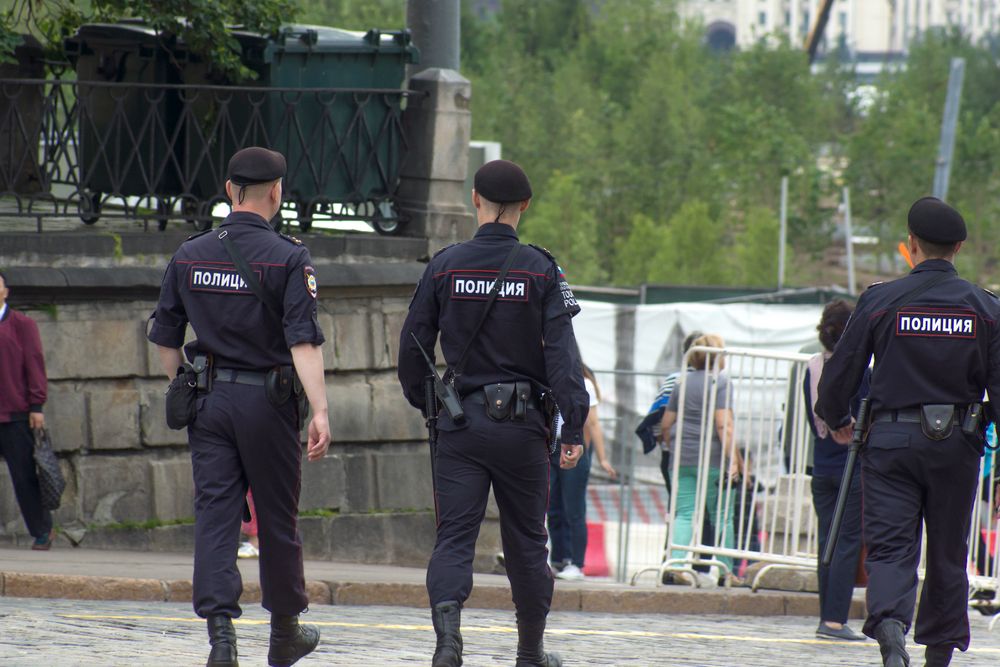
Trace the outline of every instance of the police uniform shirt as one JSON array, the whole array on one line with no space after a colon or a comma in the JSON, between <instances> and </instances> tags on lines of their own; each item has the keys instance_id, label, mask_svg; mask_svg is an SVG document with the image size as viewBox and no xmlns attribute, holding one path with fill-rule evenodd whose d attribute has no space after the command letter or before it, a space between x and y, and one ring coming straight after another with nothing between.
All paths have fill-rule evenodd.
<instances>
[{"instance_id":1,"label":"police uniform shirt","mask_svg":"<svg viewBox=\"0 0 1000 667\"><path fill-rule=\"evenodd\" d=\"M324 337L317 321L317 283L309 252L299 241L276 232L261 216L248 212L234 212L216 229L191 238L182 244L168 266L162 283L160 297L148 337L151 342L176 349L183 344L187 323L191 324L197 339L185 347L189 360L198 352L213 354L215 367L260 371L292 363L290 347L300 343L323 344ZM227 233L265 291L283 306L283 318L272 312L243 281L218 235L223 231Z\"/></svg>"},{"instance_id":2,"label":"police uniform shirt","mask_svg":"<svg viewBox=\"0 0 1000 667\"><path fill-rule=\"evenodd\" d=\"M580 362L570 319L581 310L565 278L552 257L530 246L522 246L478 335L470 349L463 373L455 381L456 388L463 397L489 383L530 380L538 387L550 387L565 420L563 442L579 443L590 403L583 382ZM474 330L499 270L518 237L513 227L502 223L483 223L472 240L445 248L430 261L414 294L400 340L399 376L407 401L422 410L424 406L424 380L429 370L410 336L411 330L432 357L438 332L444 357L451 365L456 363ZM442 412L441 429L450 428Z\"/></svg>"},{"instance_id":3,"label":"police uniform shirt","mask_svg":"<svg viewBox=\"0 0 1000 667\"><path fill-rule=\"evenodd\" d=\"M832 358L827 362L820 382L816 413L834 428L850 424L849 403L874 352L875 360L871 381L871 408L874 412L918 407L923 404L953 404L962 406L981 401L985 387L992 398L1000 398L1000 303L994 295L958 277L951 262L941 259L929 259L916 266L908 276L888 283L873 285L862 295ZM953 276L918 295L899 309L893 321L885 321L893 304L925 282L943 272Z\"/></svg>"}]
</instances>

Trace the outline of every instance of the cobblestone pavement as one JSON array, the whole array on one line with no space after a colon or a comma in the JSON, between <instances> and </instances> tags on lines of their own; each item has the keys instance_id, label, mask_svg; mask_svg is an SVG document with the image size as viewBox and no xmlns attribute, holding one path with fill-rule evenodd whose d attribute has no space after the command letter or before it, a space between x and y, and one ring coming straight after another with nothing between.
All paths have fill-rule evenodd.
<instances>
[{"instance_id":1,"label":"cobblestone pavement","mask_svg":"<svg viewBox=\"0 0 1000 667\"><path fill-rule=\"evenodd\" d=\"M815 619L799 617L633 616L561 612L550 615L548 645L562 654L567 666L588 665L763 667L880 665L876 643L844 643L815 640ZM201 665L208 654L204 623L184 604L21 599L0 599L0 664L9 667L92 665ZM307 615L308 622L319 624L324 635L319 650L299 665L375 666L428 665L434 637L425 610L394 607L316 606ZM467 667L511 666L516 637L511 613L468 609L463 615ZM251 606L237 623L241 665L265 665L268 616L259 606ZM1000 665L1000 626L990 634L987 617L972 615L973 643L968 653L956 655L955 667ZM911 646L913 658L922 657L922 652ZM923 663L915 658L914 667Z\"/></svg>"}]
</instances>

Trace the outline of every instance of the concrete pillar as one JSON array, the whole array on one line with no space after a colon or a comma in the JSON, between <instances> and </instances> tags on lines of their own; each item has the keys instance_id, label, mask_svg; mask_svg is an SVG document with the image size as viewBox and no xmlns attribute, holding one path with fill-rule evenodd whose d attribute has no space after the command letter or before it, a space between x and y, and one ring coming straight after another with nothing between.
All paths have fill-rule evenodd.
<instances>
[{"instance_id":1,"label":"concrete pillar","mask_svg":"<svg viewBox=\"0 0 1000 667\"><path fill-rule=\"evenodd\" d=\"M407 25L412 34L413 42L420 51L420 63L409 68L411 76L426 69L435 68L449 69L459 71L460 67L460 0L407 0Z\"/></svg>"},{"instance_id":2,"label":"concrete pillar","mask_svg":"<svg viewBox=\"0 0 1000 667\"><path fill-rule=\"evenodd\" d=\"M403 116L403 127L408 149L401 171L401 180L397 198L402 214L409 219L403 234L428 238L428 253L432 254L445 245L471 238L477 225L465 202L470 195L464 187L468 164L468 149L471 131L471 84L455 70L431 68L410 79L410 89L417 93L409 98Z\"/></svg>"}]
</instances>

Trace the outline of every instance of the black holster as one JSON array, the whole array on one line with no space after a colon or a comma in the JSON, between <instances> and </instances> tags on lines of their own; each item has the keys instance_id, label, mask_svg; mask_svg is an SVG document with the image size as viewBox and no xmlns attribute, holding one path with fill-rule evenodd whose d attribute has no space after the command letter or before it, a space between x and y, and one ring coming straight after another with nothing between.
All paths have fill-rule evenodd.
<instances>
[{"instance_id":1,"label":"black holster","mask_svg":"<svg viewBox=\"0 0 1000 667\"><path fill-rule=\"evenodd\" d=\"M182 429L194 422L197 412L196 404L198 375L191 364L184 363L178 370L176 375L168 387L165 398L165 404L166 422L169 428L176 430Z\"/></svg>"},{"instance_id":2,"label":"black holster","mask_svg":"<svg viewBox=\"0 0 1000 667\"><path fill-rule=\"evenodd\" d=\"M268 371L265 380L265 392L269 402L276 407L284 405L296 393L295 388L297 383L301 394L301 385L292 366L276 366Z\"/></svg>"},{"instance_id":3,"label":"black holster","mask_svg":"<svg viewBox=\"0 0 1000 667\"><path fill-rule=\"evenodd\" d=\"M527 410L529 401L532 395L532 384L526 380L517 382L497 383L483 386L482 390L486 398L486 411L489 418L494 421L503 421L512 420L523 421L526 417Z\"/></svg>"},{"instance_id":4,"label":"black holster","mask_svg":"<svg viewBox=\"0 0 1000 667\"><path fill-rule=\"evenodd\" d=\"M954 426L955 416L955 406L951 404L924 404L920 408L921 429L926 438L937 441L947 439L951 434Z\"/></svg>"}]
</instances>

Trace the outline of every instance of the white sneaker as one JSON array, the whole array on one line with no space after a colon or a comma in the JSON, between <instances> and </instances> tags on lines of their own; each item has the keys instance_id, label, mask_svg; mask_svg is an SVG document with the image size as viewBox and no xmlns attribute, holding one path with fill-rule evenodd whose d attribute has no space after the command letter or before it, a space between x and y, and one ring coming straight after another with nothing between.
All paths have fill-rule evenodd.
<instances>
[{"instance_id":1,"label":"white sneaker","mask_svg":"<svg viewBox=\"0 0 1000 667\"><path fill-rule=\"evenodd\" d=\"M585 579L585 576L581 569L572 563L565 566L556 576L557 578L565 580L581 580Z\"/></svg>"},{"instance_id":2,"label":"white sneaker","mask_svg":"<svg viewBox=\"0 0 1000 667\"><path fill-rule=\"evenodd\" d=\"M259 551L251 542L243 542L238 549L238 558L255 558L259 557Z\"/></svg>"}]
</instances>

